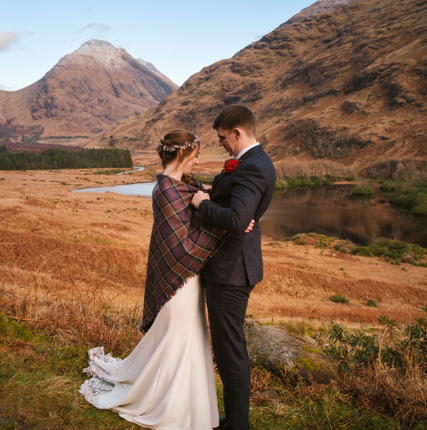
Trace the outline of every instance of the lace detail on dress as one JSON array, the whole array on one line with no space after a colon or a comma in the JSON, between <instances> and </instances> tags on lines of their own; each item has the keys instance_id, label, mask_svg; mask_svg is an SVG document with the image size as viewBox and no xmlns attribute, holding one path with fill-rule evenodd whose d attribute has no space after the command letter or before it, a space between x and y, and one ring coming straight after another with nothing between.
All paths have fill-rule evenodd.
<instances>
[{"instance_id":1,"label":"lace detail on dress","mask_svg":"<svg viewBox=\"0 0 427 430\"><path fill-rule=\"evenodd\" d=\"M83 373L87 373L91 378L83 383L80 388L79 393L83 395L87 401L95 406L99 403L97 398L112 391L115 385L110 379L110 375L114 375L122 366L122 359L112 357L111 353L105 355L103 346L88 351L89 359L89 366L83 370Z\"/></svg>"}]
</instances>

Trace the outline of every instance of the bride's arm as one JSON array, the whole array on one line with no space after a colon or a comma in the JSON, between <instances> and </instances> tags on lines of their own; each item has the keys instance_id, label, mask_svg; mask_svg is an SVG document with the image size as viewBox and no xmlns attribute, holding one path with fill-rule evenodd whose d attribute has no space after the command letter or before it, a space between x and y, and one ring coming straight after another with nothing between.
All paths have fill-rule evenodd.
<instances>
[{"instance_id":1,"label":"bride's arm","mask_svg":"<svg viewBox=\"0 0 427 430\"><path fill-rule=\"evenodd\" d=\"M207 194L199 191L193 198L192 203L208 222L230 233L240 234L244 233L250 224L251 220L255 218L255 212L266 188L266 180L262 170L253 165L246 167L243 163L231 192L230 206L226 208L212 202Z\"/></svg>"}]
</instances>

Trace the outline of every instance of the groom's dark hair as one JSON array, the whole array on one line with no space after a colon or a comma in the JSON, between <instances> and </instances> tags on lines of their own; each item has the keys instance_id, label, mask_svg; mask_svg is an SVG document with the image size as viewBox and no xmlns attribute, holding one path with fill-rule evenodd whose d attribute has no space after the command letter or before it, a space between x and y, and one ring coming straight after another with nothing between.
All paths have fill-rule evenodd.
<instances>
[{"instance_id":1,"label":"groom's dark hair","mask_svg":"<svg viewBox=\"0 0 427 430\"><path fill-rule=\"evenodd\" d=\"M213 129L217 129L220 127L226 130L230 131L236 128L243 128L250 137L255 136L256 120L255 116L250 109L246 107L241 105L234 104L226 107L218 114L214 120L213 125Z\"/></svg>"}]
</instances>

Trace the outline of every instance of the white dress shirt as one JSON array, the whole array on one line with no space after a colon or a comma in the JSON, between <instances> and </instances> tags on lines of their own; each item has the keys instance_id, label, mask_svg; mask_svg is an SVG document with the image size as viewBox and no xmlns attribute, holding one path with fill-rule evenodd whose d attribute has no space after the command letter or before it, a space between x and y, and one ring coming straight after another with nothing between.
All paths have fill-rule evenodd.
<instances>
[{"instance_id":1,"label":"white dress shirt","mask_svg":"<svg viewBox=\"0 0 427 430\"><path fill-rule=\"evenodd\" d=\"M235 158L238 160L247 152L251 149L260 144L258 143L260 142L256 142L256 143L245 148L241 150Z\"/></svg>"}]
</instances>

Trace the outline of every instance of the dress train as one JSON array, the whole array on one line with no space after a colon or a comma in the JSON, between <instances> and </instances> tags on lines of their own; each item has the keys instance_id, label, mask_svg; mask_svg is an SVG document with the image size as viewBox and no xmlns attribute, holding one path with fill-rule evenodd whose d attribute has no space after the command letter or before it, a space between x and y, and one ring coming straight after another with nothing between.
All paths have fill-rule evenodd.
<instances>
[{"instance_id":1,"label":"dress train","mask_svg":"<svg viewBox=\"0 0 427 430\"><path fill-rule=\"evenodd\" d=\"M123 360L114 358L109 354L105 355L103 347L91 349L89 353L89 367L85 370L92 378L84 382L79 391L87 401L100 409L110 409L129 421L145 427L160 430L210 430L219 425L216 392L212 358L207 329L205 310L205 299L199 281L199 275L189 279L179 291L162 308L153 325L128 357Z\"/></svg>"}]
</instances>

